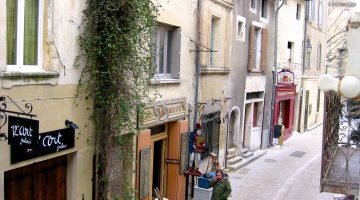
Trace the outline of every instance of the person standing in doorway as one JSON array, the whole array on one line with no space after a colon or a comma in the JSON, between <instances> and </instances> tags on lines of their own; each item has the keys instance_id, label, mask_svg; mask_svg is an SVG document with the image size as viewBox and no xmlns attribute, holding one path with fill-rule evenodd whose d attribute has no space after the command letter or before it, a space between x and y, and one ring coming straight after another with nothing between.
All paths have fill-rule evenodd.
<instances>
[{"instance_id":1,"label":"person standing in doorway","mask_svg":"<svg viewBox=\"0 0 360 200\"><path fill-rule=\"evenodd\" d=\"M232 191L230 183L228 179L228 175L224 173L221 169L217 169L219 170L216 170L216 174L214 178L210 183L210 187L213 187L212 197L211 200L227 200Z\"/></svg>"}]
</instances>

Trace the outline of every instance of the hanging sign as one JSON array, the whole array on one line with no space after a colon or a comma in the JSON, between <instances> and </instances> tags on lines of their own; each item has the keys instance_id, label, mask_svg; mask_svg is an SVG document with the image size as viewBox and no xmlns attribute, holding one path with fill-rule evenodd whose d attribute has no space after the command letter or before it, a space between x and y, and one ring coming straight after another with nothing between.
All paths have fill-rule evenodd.
<instances>
[{"instance_id":1,"label":"hanging sign","mask_svg":"<svg viewBox=\"0 0 360 200\"><path fill-rule=\"evenodd\" d=\"M278 85L287 85L294 84L294 73L288 70L283 70L279 72L278 71L277 81Z\"/></svg>"},{"instance_id":2,"label":"hanging sign","mask_svg":"<svg viewBox=\"0 0 360 200\"><path fill-rule=\"evenodd\" d=\"M75 130L71 128L67 128L48 132L39 134L39 121L37 120L30 119L12 116L9 116L8 129L9 144L11 145L11 163L15 163L56 152L62 151L74 147L75 141Z\"/></svg>"},{"instance_id":3,"label":"hanging sign","mask_svg":"<svg viewBox=\"0 0 360 200\"><path fill-rule=\"evenodd\" d=\"M11 146L11 163L18 162L17 159L22 160L21 156L22 157L27 158L33 158L35 154L37 143L38 136L39 132L39 121L31 119L23 118L13 116L9 116L8 119L9 120L8 125L8 142ZM14 155L19 155L19 158L14 157Z\"/></svg>"}]
</instances>

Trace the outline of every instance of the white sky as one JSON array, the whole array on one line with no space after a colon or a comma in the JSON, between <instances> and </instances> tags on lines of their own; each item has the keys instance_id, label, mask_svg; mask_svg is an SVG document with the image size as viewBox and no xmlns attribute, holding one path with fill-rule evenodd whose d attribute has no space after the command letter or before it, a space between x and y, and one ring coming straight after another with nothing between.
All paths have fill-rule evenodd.
<instances>
[{"instance_id":1,"label":"white sky","mask_svg":"<svg viewBox=\"0 0 360 200\"><path fill-rule=\"evenodd\" d=\"M360 0L355 0L355 1L357 4L355 8L354 9L355 11L360 12Z\"/></svg>"}]
</instances>

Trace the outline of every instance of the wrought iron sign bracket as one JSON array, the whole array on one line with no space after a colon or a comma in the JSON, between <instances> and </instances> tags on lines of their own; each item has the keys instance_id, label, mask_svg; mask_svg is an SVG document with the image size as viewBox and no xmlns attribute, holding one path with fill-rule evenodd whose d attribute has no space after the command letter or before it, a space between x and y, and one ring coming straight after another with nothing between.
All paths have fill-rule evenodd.
<instances>
[{"instance_id":1,"label":"wrought iron sign bracket","mask_svg":"<svg viewBox=\"0 0 360 200\"><path fill-rule=\"evenodd\" d=\"M198 109L202 107L205 107L203 106L207 104L208 103L203 103L199 102L198 105Z\"/></svg>"},{"instance_id":2,"label":"wrought iron sign bracket","mask_svg":"<svg viewBox=\"0 0 360 200\"><path fill-rule=\"evenodd\" d=\"M217 99L212 99L212 105L213 105L217 102L221 102L221 100Z\"/></svg>"},{"instance_id":3,"label":"wrought iron sign bracket","mask_svg":"<svg viewBox=\"0 0 360 200\"><path fill-rule=\"evenodd\" d=\"M195 50L191 49L190 48L190 52L219 52L215 50L214 50L203 45L198 42L195 41L190 38L190 42L194 43L196 47L200 48Z\"/></svg>"},{"instance_id":4,"label":"wrought iron sign bracket","mask_svg":"<svg viewBox=\"0 0 360 200\"><path fill-rule=\"evenodd\" d=\"M230 97L226 97L224 100L225 104L228 100L230 100L234 99Z\"/></svg>"},{"instance_id":5,"label":"wrought iron sign bracket","mask_svg":"<svg viewBox=\"0 0 360 200\"><path fill-rule=\"evenodd\" d=\"M23 108L19 105L10 97L6 95L2 95L1 97L0 95L0 121L4 121L0 124L0 130L4 127L8 120L8 114L13 114L19 116L24 116L32 118L36 118L37 116L34 114L32 114L33 107L31 103L25 103L24 108ZM4 133L0 133L0 141L4 141L8 139L7 135ZM12 110L8 109L8 105L9 103L13 104L17 109L18 110Z\"/></svg>"}]
</instances>

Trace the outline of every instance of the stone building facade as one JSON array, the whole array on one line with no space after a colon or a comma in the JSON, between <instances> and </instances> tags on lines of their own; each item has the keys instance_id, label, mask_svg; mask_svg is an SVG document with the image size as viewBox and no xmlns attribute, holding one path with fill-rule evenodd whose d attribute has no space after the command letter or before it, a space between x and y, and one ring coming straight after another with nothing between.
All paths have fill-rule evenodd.
<instances>
[{"instance_id":1,"label":"stone building facade","mask_svg":"<svg viewBox=\"0 0 360 200\"><path fill-rule=\"evenodd\" d=\"M0 141L0 149L2 153L0 168L0 199L26 199L30 198L39 199L51 198L62 199L92 199L93 193L94 168L97 164L93 162L94 148L94 131L89 117L92 111L92 102L85 100L83 94L77 91L81 70L73 67L74 60L79 53L79 47L77 41L82 20L82 11L85 6L85 1L43 1L1 0L0 17L0 36L1 40L0 53L0 96L5 97L1 99L3 109L10 111L20 112L21 114L2 112L0 132L7 137L10 141ZM78 126L75 132L64 123L68 119ZM29 111L36 116L26 115ZM22 130L28 130L27 134ZM15 127L19 127L18 132Z\"/></svg>"}]
</instances>

